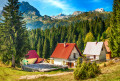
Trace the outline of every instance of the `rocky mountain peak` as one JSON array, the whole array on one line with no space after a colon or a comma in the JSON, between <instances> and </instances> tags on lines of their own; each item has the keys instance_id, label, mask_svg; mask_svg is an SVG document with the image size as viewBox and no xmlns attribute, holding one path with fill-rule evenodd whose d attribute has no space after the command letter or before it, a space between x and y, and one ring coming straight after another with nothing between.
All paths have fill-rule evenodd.
<instances>
[{"instance_id":1,"label":"rocky mountain peak","mask_svg":"<svg viewBox=\"0 0 120 81\"><path fill-rule=\"evenodd\" d=\"M59 14L57 15L59 16L65 16L65 15L61 13Z\"/></svg>"},{"instance_id":2,"label":"rocky mountain peak","mask_svg":"<svg viewBox=\"0 0 120 81\"><path fill-rule=\"evenodd\" d=\"M102 8L98 9L100 8L95 9L96 12L103 12L106 11Z\"/></svg>"},{"instance_id":3,"label":"rocky mountain peak","mask_svg":"<svg viewBox=\"0 0 120 81\"><path fill-rule=\"evenodd\" d=\"M39 12L35 7L31 6L28 2L23 1L19 3L20 5L20 11L26 14L32 15L41 16Z\"/></svg>"},{"instance_id":4,"label":"rocky mountain peak","mask_svg":"<svg viewBox=\"0 0 120 81\"><path fill-rule=\"evenodd\" d=\"M79 11L75 11L72 15L76 16L84 12Z\"/></svg>"}]
</instances>

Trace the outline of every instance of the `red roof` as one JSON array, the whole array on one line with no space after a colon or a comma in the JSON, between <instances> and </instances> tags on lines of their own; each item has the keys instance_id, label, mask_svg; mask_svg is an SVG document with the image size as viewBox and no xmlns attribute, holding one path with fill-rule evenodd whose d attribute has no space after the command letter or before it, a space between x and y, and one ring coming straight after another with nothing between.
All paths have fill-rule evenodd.
<instances>
[{"instance_id":1,"label":"red roof","mask_svg":"<svg viewBox=\"0 0 120 81\"><path fill-rule=\"evenodd\" d=\"M76 47L80 55L81 55L81 54L78 48L75 43L66 43L66 46L64 48L64 43L58 43L58 44L55 49L51 56L51 58L59 58L68 59L74 47Z\"/></svg>"},{"instance_id":2,"label":"red roof","mask_svg":"<svg viewBox=\"0 0 120 81\"><path fill-rule=\"evenodd\" d=\"M108 40L104 40L106 41L104 42L107 52L111 52L109 47L108 46Z\"/></svg>"},{"instance_id":3,"label":"red roof","mask_svg":"<svg viewBox=\"0 0 120 81\"><path fill-rule=\"evenodd\" d=\"M40 63L45 59L41 58L37 58L36 62L34 63Z\"/></svg>"},{"instance_id":4,"label":"red roof","mask_svg":"<svg viewBox=\"0 0 120 81\"><path fill-rule=\"evenodd\" d=\"M29 53L24 56L28 56L27 59L34 58L39 58L39 57L35 50L31 50L27 52Z\"/></svg>"}]
</instances>

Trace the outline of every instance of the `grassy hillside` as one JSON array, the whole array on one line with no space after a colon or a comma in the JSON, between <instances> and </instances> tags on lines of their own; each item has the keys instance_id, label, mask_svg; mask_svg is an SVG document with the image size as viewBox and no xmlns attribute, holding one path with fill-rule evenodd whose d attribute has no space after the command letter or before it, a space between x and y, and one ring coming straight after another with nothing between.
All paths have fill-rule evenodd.
<instances>
[{"instance_id":1,"label":"grassy hillside","mask_svg":"<svg viewBox=\"0 0 120 81\"><path fill-rule=\"evenodd\" d=\"M52 74L61 73L69 70L69 69L65 70L59 70L48 72L29 72L21 70L21 68L14 68L16 69L9 67L11 66L7 66L3 64L0 62L0 81L15 81L19 80L20 76L28 75L32 75L43 74ZM72 69L70 69L70 70L71 70Z\"/></svg>"},{"instance_id":2,"label":"grassy hillside","mask_svg":"<svg viewBox=\"0 0 120 81\"><path fill-rule=\"evenodd\" d=\"M103 67L103 63L99 65L101 65L101 71L102 73L95 78L94 78L83 80L81 81L120 81L120 62L110 65L106 66L108 67ZM75 80L74 79L72 72L71 74L59 76L51 77L42 77L37 79L31 80L29 81L77 81ZM24 81L23 79L22 81Z\"/></svg>"},{"instance_id":3,"label":"grassy hillside","mask_svg":"<svg viewBox=\"0 0 120 81\"><path fill-rule=\"evenodd\" d=\"M0 64L0 81L15 81L19 80L20 76L29 75L44 74L52 74L59 73L67 71L65 70L66 71L60 70L48 72L29 72L23 71L19 68L14 69L4 65L3 66L1 62ZM99 75L95 78L88 79L86 80L82 80L85 81L120 81L120 62L118 62L116 63L111 65L107 65L107 67L103 67L103 64L105 63L100 64L101 68L101 70L102 74ZM31 80L29 81L75 81L72 72L71 74L58 76L52 77L42 77L37 79ZM25 81L27 80L23 80L21 81Z\"/></svg>"}]
</instances>

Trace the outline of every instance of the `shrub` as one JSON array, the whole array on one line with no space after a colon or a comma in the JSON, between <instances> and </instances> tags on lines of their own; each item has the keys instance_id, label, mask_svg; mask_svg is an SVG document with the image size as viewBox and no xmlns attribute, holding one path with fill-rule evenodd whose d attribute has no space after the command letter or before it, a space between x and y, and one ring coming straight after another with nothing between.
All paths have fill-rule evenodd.
<instances>
[{"instance_id":1,"label":"shrub","mask_svg":"<svg viewBox=\"0 0 120 81\"><path fill-rule=\"evenodd\" d=\"M108 65L110 65L114 64L113 60L110 60L108 63Z\"/></svg>"},{"instance_id":2,"label":"shrub","mask_svg":"<svg viewBox=\"0 0 120 81\"><path fill-rule=\"evenodd\" d=\"M85 68L86 70L86 63L84 63L86 62L82 63L81 67L77 67L74 71L74 78L77 80L81 79L85 79L87 77L86 72Z\"/></svg>"},{"instance_id":3,"label":"shrub","mask_svg":"<svg viewBox=\"0 0 120 81\"><path fill-rule=\"evenodd\" d=\"M106 67L106 63L104 63L104 67Z\"/></svg>"},{"instance_id":4,"label":"shrub","mask_svg":"<svg viewBox=\"0 0 120 81\"><path fill-rule=\"evenodd\" d=\"M92 71L88 71L87 75L88 73L88 78L94 78L95 77L95 73Z\"/></svg>"},{"instance_id":5,"label":"shrub","mask_svg":"<svg viewBox=\"0 0 120 81\"><path fill-rule=\"evenodd\" d=\"M84 62L81 64L78 63L78 64L75 70L74 71L74 79L78 80L82 79L93 78L98 74L100 73L99 65L98 67L95 61L92 65L89 61L89 63ZM78 66L79 66L79 67L78 68Z\"/></svg>"}]
</instances>

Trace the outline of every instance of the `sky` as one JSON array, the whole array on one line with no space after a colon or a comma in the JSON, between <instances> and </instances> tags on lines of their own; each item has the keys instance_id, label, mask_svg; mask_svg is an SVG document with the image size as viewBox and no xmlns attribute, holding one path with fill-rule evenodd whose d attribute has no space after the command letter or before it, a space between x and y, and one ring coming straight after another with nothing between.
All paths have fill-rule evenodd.
<instances>
[{"instance_id":1,"label":"sky","mask_svg":"<svg viewBox=\"0 0 120 81\"><path fill-rule=\"evenodd\" d=\"M58 13L62 13L66 15L72 14L74 11L84 11L82 12L90 11L94 10L98 8L104 8L106 12L107 11L112 11L113 0L19 0L20 2L25 1L29 2L29 4L33 6L39 11L42 16L45 15L54 16L60 14ZM3 6L6 4L7 0L0 0L0 10L2 10Z\"/></svg>"}]
</instances>

